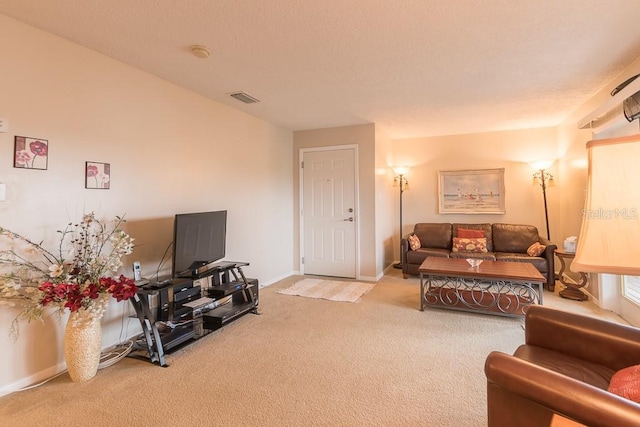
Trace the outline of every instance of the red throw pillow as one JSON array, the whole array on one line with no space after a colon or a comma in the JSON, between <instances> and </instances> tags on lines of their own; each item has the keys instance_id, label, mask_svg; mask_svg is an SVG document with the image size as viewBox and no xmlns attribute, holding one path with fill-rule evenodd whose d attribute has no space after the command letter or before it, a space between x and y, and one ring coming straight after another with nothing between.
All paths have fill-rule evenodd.
<instances>
[{"instance_id":1,"label":"red throw pillow","mask_svg":"<svg viewBox=\"0 0 640 427\"><path fill-rule=\"evenodd\" d=\"M458 238L484 238L485 236L484 231L471 229L458 228L457 235Z\"/></svg>"},{"instance_id":2,"label":"red throw pillow","mask_svg":"<svg viewBox=\"0 0 640 427\"><path fill-rule=\"evenodd\" d=\"M608 389L608 391L615 394L638 403L640 403L640 365L635 365L617 371L612 377Z\"/></svg>"},{"instance_id":3,"label":"red throw pillow","mask_svg":"<svg viewBox=\"0 0 640 427\"><path fill-rule=\"evenodd\" d=\"M419 239L416 235L410 235L408 238L410 248L414 251L420 248L421 247L421 243Z\"/></svg>"},{"instance_id":4,"label":"red throw pillow","mask_svg":"<svg viewBox=\"0 0 640 427\"><path fill-rule=\"evenodd\" d=\"M454 237L453 240L452 252L468 252L487 253L487 238L458 238Z\"/></svg>"},{"instance_id":5,"label":"red throw pillow","mask_svg":"<svg viewBox=\"0 0 640 427\"><path fill-rule=\"evenodd\" d=\"M546 247L546 246L541 244L537 242L534 242L527 250L527 254L530 256L535 257L539 256L545 251Z\"/></svg>"}]
</instances>

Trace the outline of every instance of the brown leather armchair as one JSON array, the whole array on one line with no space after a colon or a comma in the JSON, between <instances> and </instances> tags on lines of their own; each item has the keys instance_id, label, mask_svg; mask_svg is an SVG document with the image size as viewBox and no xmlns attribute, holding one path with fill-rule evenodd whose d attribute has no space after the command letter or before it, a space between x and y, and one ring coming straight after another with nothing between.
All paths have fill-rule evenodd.
<instances>
[{"instance_id":1,"label":"brown leather armchair","mask_svg":"<svg viewBox=\"0 0 640 427\"><path fill-rule=\"evenodd\" d=\"M556 425L557 419L568 419L589 426L640 426L640 404L608 392L607 388L614 373L623 368L640 364L640 329L599 319L552 309L542 306L530 306L525 319L525 344L519 347L512 356L498 351L490 353L486 360L485 369L487 380L488 427L516 426L520 427Z\"/></svg>"}]
</instances>

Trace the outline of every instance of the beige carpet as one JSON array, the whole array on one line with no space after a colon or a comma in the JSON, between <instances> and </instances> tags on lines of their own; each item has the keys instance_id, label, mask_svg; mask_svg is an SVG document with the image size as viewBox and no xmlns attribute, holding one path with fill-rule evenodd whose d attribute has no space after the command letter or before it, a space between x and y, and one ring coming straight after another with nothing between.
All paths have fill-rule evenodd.
<instances>
[{"instance_id":1,"label":"beige carpet","mask_svg":"<svg viewBox=\"0 0 640 427\"><path fill-rule=\"evenodd\" d=\"M355 303L360 300L361 296L370 291L376 285L373 283L368 283L345 281L306 278L296 282L288 288L276 291L281 294L300 296L311 298L325 299L331 301L339 301Z\"/></svg>"},{"instance_id":2,"label":"beige carpet","mask_svg":"<svg viewBox=\"0 0 640 427\"><path fill-rule=\"evenodd\" d=\"M485 358L492 349L512 353L525 337L519 319L433 309L419 311L419 279L402 280L399 270L393 270L356 304L340 304L320 299L294 298L276 293L304 277L294 276L261 290L260 315L250 314L168 356L169 367L163 368L130 357L98 372L96 377L86 383L72 383L65 374L35 389L0 397L0 425L5 426L270 426L486 426L486 381L483 370ZM545 304L602 315L591 303L563 300L545 291Z\"/></svg>"}]
</instances>

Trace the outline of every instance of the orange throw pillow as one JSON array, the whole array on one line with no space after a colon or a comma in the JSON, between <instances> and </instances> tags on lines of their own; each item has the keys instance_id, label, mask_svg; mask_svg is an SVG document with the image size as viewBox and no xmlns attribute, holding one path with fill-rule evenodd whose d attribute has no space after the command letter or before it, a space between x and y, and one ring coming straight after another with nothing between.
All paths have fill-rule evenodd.
<instances>
[{"instance_id":1,"label":"orange throw pillow","mask_svg":"<svg viewBox=\"0 0 640 427\"><path fill-rule=\"evenodd\" d=\"M546 246L541 244L537 242L535 242L527 249L527 253L528 255L533 257L535 256L539 256L545 251L546 247Z\"/></svg>"},{"instance_id":2,"label":"orange throw pillow","mask_svg":"<svg viewBox=\"0 0 640 427\"><path fill-rule=\"evenodd\" d=\"M638 403L640 403L640 365L635 365L617 371L612 377L608 389L608 391L615 394Z\"/></svg>"},{"instance_id":3,"label":"orange throw pillow","mask_svg":"<svg viewBox=\"0 0 640 427\"><path fill-rule=\"evenodd\" d=\"M419 239L416 235L411 235L408 237L409 243L409 247L410 245L411 250L415 251L421 247L421 243Z\"/></svg>"},{"instance_id":4,"label":"orange throw pillow","mask_svg":"<svg viewBox=\"0 0 640 427\"><path fill-rule=\"evenodd\" d=\"M469 229L459 228L457 231L457 237L460 238L484 238L485 236L484 231L480 230Z\"/></svg>"}]
</instances>

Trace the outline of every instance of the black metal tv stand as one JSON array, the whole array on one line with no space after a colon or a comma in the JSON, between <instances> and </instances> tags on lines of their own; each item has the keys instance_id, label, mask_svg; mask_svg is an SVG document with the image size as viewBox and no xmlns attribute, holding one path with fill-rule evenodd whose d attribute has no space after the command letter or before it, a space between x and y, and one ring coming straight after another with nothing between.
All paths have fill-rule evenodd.
<instances>
[{"instance_id":1,"label":"black metal tv stand","mask_svg":"<svg viewBox=\"0 0 640 427\"><path fill-rule=\"evenodd\" d=\"M165 357L167 353L202 337L234 320L248 313L258 314L259 294L258 279L246 279L242 267L250 265L245 262L232 262L224 261L207 265L206 271L200 271L190 277L181 277L158 283L150 283L140 288L134 297L130 299L142 328L142 332L135 343L131 356L145 358L161 366L168 366ZM155 297L158 305L151 308L151 301Z\"/></svg>"}]
</instances>

